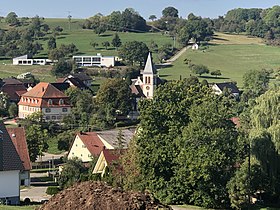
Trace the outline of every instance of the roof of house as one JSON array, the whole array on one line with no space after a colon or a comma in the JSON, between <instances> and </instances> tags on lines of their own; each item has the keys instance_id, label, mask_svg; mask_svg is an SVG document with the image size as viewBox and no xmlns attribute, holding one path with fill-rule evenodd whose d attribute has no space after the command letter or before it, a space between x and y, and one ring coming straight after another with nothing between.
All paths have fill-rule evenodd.
<instances>
[{"instance_id":1,"label":"roof of house","mask_svg":"<svg viewBox=\"0 0 280 210\"><path fill-rule=\"evenodd\" d=\"M68 77L70 76L71 78L71 76L77 78L81 80L81 81L92 80L92 78L86 74L81 72L80 73L70 74Z\"/></svg>"},{"instance_id":2,"label":"roof of house","mask_svg":"<svg viewBox=\"0 0 280 210\"><path fill-rule=\"evenodd\" d=\"M70 86L70 84L69 83L61 82L54 82L56 83L51 83L51 85L52 85L59 90L63 92L67 90Z\"/></svg>"},{"instance_id":3,"label":"roof of house","mask_svg":"<svg viewBox=\"0 0 280 210\"><path fill-rule=\"evenodd\" d=\"M126 149L105 149L102 151L105 159L108 164L108 165L112 163L114 161L118 160L122 154L123 155L126 151Z\"/></svg>"},{"instance_id":4,"label":"roof of house","mask_svg":"<svg viewBox=\"0 0 280 210\"><path fill-rule=\"evenodd\" d=\"M81 140L87 148L93 157L94 156L99 156L104 147L104 145L102 141L99 138L95 132L81 132L77 134Z\"/></svg>"},{"instance_id":5,"label":"roof of house","mask_svg":"<svg viewBox=\"0 0 280 210\"><path fill-rule=\"evenodd\" d=\"M133 83L130 85L131 93L134 94L139 97L146 97L144 94L142 89L140 85L135 85L136 81L136 80L131 82Z\"/></svg>"},{"instance_id":6,"label":"roof of house","mask_svg":"<svg viewBox=\"0 0 280 210\"><path fill-rule=\"evenodd\" d=\"M152 61L152 57L150 52L149 52L146 62L145 67L143 73L144 74L156 74L157 72L157 71Z\"/></svg>"},{"instance_id":7,"label":"roof of house","mask_svg":"<svg viewBox=\"0 0 280 210\"><path fill-rule=\"evenodd\" d=\"M26 140L25 131L23 127L17 127L15 128L7 128L7 130L14 145L19 155L25 170L31 170L32 168L29 156L29 154Z\"/></svg>"},{"instance_id":8,"label":"roof of house","mask_svg":"<svg viewBox=\"0 0 280 210\"><path fill-rule=\"evenodd\" d=\"M38 84L29 91L21 96L27 97L40 98L48 98L46 99L53 98L67 98L67 97L64 93L53 86L52 84L44 82L41 82Z\"/></svg>"},{"instance_id":9,"label":"roof of house","mask_svg":"<svg viewBox=\"0 0 280 210\"><path fill-rule=\"evenodd\" d=\"M14 101L18 101L20 100L20 96L27 92L27 88L22 83L20 84L6 84L6 83L2 86L1 90L2 92L7 94L9 96L10 100Z\"/></svg>"},{"instance_id":10,"label":"roof of house","mask_svg":"<svg viewBox=\"0 0 280 210\"><path fill-rule=\"evenodd\" d=\"M237 93L239 94L240 92L236 85L234 83L230 82L226 82L222 83L215 83L222 92L225 88L226 88L230 90L232 94L233 93Z\"/></svg>"},{"instance_id":11,"label":"roof of house","mask_svg":"<svg viewBox=\"0 0 280 210\"><path fill-rule=\"evenodd\" d=\"M7 131L3 122L1 120L0 125L0 129L2 137L0 140L0 144L2 144L3 148L2 146L3 151L0 151L0 171L22 170L24 169L24 167L21 160L13 143ZM0 148L1 150L1 145Z\"/></svg>"},{"instance_id":12,"label":"roof of house","mask_svg":"<svg viewBox=\"0 0 280 210\"><path fill-rule=\"evenodd\" d=\"M4 85L14 85L23 84L21 81L15 78L5 78L3 79Z\"/></svg>"},{"instance_id":13,"label":"roof of house","mask_svg":"<svg viewBox=\"0 0 280 210\"><path fill-rule=\"evenodd\" d=\"M68 80L70 81L68 82L70 82L76 87L80 89L89 89L88 86L87 86L82 82L83 81L76 77L72 77L65 79L64 83L65 82Z\"/></svg>"},{"instance_id":14,"label":"roof of house","mask_svg":"<svg viewBox=\"0 0 280 210\"><path fill-rule=\"evenodd\" d=\"M115 143L116 142L119 131L118 129L116 129L112 130L102 131L96 132L100 138L101 137L104 140L109 144L113 146ZM132 129L122 129L122 133L124 138L124 148L127 148L129 143L133 137L135 132L135 128L130 128Z\"/></svg>"}]
</instances>

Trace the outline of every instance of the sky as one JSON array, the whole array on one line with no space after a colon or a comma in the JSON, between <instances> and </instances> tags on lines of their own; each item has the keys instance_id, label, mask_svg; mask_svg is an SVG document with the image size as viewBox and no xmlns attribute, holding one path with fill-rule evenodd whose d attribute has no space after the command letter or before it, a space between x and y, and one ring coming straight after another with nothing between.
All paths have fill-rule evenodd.
<instances>
[{"instance_id":1,"label":"sky","mask_svg":"<svg viewBox=\"0 0 280 210\"><path fill-rule=\"evenodd\" d=\"M225 14L228 10L236 8L268 8L278 4L280 4L280 0L23 0L1 0L0 9L0 16L6 16L9 12L14 11L20 17L33 17L36 15L47 18L66 18L69 14L74 18L87 18L98 13L105 15L109 14L113 11L122 11L126 8L133 8L137 11L146 19L152 14L156 15L157 17L161 17L161 12L165 7L172 6L179 10L179 16L186 17L191 12L198 16L214 18Z\"/></svg>"}]
</instances>

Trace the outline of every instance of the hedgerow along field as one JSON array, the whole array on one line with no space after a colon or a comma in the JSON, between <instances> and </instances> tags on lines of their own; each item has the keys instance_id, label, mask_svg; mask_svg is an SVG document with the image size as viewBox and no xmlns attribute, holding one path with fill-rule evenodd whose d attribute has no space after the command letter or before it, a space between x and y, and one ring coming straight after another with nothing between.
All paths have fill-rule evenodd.
<instances>
[{"instance_id":1,"label":"hedgerow along field","mask_svg":"<svg viewBox=\"0 0 280 210\"><path fill-rule=\"evenodd\" d=\"M160 76L168 80L173 79L185 78L194 75L189 67L185 63L184 59L189 59L194 64L202 64L207 66L210 71L219 70L221 71L222 75L216 78L216 77L209 74L202 75L201 80L206 79L210 82L236 81L239 87L242 87L243 83L242 76L243 78L244 73L250 70L273 69L280 67L280 48L265 45L260 38L249 38L244 35L235 35L216 33L213 40L210 43L205 49L195 50L188 49L177 61L175 61L171 67L160 69Z\"/></svg>"}]
</instances>

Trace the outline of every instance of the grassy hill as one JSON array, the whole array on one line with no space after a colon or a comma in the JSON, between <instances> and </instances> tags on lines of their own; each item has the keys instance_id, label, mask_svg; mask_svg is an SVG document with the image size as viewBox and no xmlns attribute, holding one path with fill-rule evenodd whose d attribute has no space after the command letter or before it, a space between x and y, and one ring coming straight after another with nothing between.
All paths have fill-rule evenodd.
<instances>
[{"instance_id":1,"label":"grassy hill","mask_svg":"<svg viewBox=\"0 0 280 210\"><path fill-rule=\"evenodd\" d=\"M270 68L273 69L280 66L280 48L276 47L267 46L258 38L252 38L242 35L236 35L216 33L210 44L206 49L196 51L188 50L176 61L170 67L159 69L160 76L166 79L176 79L189 77L192 73L183 60L187 58L191 60L193 64L203 64L209 67L210 71L217 70L221 70L222 76L216 78L206 74L204 78L211 82L216 81L237 81L238 85L242 87L242 78L244 73L249 70L254 69ZM47 18L43 20L52 28L60 26L64 29L61 35L57 37L57 45L74 43L79 50L79 54L93 54L100 53L104 55L118 55L117 51L110 46L107 51L102 45L102 42L108 41L111 43L114 33L109 31L99 36L95 34L92 30L86 30L82 28L83 19L72 19L70 29L68 19L51 18ZM11 66L11 59L7 60L0 60L0 78L17 75L24 72L31 72L42 81L53 81L54 77L50 75L51 66ZM159 47L168 43L173 44L172 38L166 35L159 33L134 33L120 32L119 35L123 43L135 40L144 42L148 45L153 41L157 43ZM40 40L45 49L37 57L47 57L47 37ZM90 44L90 42L96 42L100 45L95 50ZM4 28L8 26L2 21L0 24L0 28ZM157 54L154 54L154 61L158 62Z\"/></svg>"},{"instance_id":2,"label":"grassy hill","mask_svg":"<svg viewBox=\"0 0 280 210\"><path fill-rule=\"evenodd\" d=\"M280 48L278 47L267 46L262 43L261 39L257 38L249 38L243 35L232 35L217 33L213 40L210 43L209 47L203 50L194 51L189 48L178 60L173 63L173 66L159 70L162 78L169 79L179 79L180 77L185 78L193 74L184 61L186 58L191 60L193 64L202 64L208 66L210 71L217 70L221 70L222 76L216 78L210 75L206 75L200 79L206 79L211 82L236 81L240 87L243 84L242 79L244 73L250 70L257 70L265 68L268 69L274 69L280 66Z\"/></svg>"}]
</instances>

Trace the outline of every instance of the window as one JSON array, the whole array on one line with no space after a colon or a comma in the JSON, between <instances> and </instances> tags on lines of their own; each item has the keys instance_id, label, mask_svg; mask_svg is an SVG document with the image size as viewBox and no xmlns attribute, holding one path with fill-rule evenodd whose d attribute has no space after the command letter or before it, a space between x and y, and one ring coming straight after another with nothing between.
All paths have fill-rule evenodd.
<instances>
[{"instance_id":1,"label":"window","mask_svg":"<svg viewBox=\"0 0 280 210\"><path fill-rule=\"evenodd\" d=\"M46 116L46 120L50 120L50 116Z\"/></svg>"},{"instance_id":2,"label":"window","mask_svg":"<svg viewBox=\"0 0 280 210\"><path fill-rule=\"evenodd\" d=\"M148 77L148 84L152 83L150 81L150 77Z\"/></svg>"},{"instance_id":3,"label":"window","mask_svg":"<svg viewBox=\"0 0 280 210\"><path fill-rule=\"evenodd\" d=\"M62 108L62 112L67 112L69 110L66 108Z\"/></svg>"},{"instance_id":4,"label":"window","mask_svg":"<svg viewBox=\"0 0 280 210\"><path fill-rule=\"evenodd\" d=\"M86 146L84 145L82 145L82 148L86 148Z\"/></svg>"},{"instance_id":5,"label":"window","mask_svg":"<svg viewBox=\"0 0 280 210\"><path fill-rule=\"evenodd\" d=\"M91 58L89 57L84 57L83 60L83 62L91 62Z\"/></svg>"},{"instance_id":6,"label":"window","mask_svg":"<svg viewBox=\"0 0 280 210\"><path fill-rule=\"evenodd\" d=\"M81 153L81 158L83 156Z\"/></svg>"},{"instance_id":7,"label":"window","mask_svg":"<svg viewBox=\"0 0 280 210\"><path fill-rule=\"evenodd\" d=\"M48 101L48 105L52 105L53 103L53 102L50 98Z\"/></svg>"},{"instance_id":8,"label":"window","mask_svg":"<svg viewBox=\"0 0 280 210\"><path fill-rule=\"evenodd\" d=\"M50 108L46 108L46 111L44 112L49 113L51 112L51 109Z\"/></svg>"},{"instance_id":9,"label":"window","mask_svg":"<svg viewBox=\"0 0 280 210\"><path fill-rule=\"evenodd\" d=\"M52 116L52 120L56 120L56 116Z\"/></svg>"},{"instance_id":10,"label":"window","mask_svg":"<svg viewBox=\"0 0 280 210\"><path fill-rule=\"evenodd\" d=\"M59 100L59 105L63 105L64 104L64 100L62 99Z\"/></svg>"}]
</instances>

